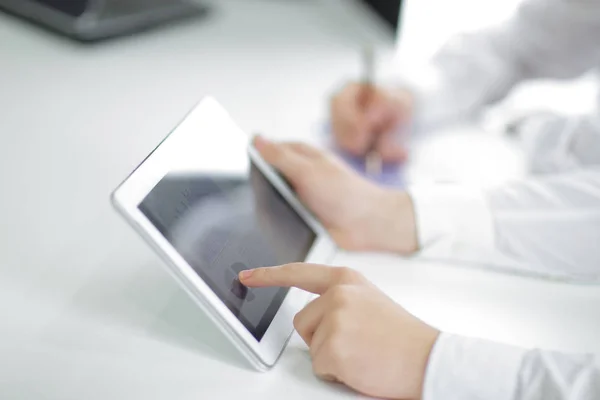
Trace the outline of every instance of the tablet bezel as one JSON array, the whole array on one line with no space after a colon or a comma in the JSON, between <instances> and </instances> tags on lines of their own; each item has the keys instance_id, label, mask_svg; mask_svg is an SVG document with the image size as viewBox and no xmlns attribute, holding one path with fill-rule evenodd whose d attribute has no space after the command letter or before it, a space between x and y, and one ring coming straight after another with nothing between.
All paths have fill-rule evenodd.
<instances>
[{"instance_id":1,"label":"tablet bezel","mask_svg":"<svg viewBox=\"0 0 600 400\"><path fill-rule=\"evenodd\" d=\"M250 143L250 137L239 128L219 103L212 98L206 98L199 103L185 118L129 176L114 192L112 196L113 205L162 258L173 276L195 301L258 370L267 370L273 366L281 354L293 331L293 317L306 303L310 297L307 293L294 288L290 289L262 339L258 342L253 336L141 211L139 205L159 182L171 170L166 160L172 159L173 155L193 148L193 138L206 133L215 134L224 132L235 138L237 148L242 145L253 163L315 233L315 239L305 261L311 263L328 263L335 253L336 247L324 228L301 203L283 180L260 156Z\"/></svg>"}]
</instances>

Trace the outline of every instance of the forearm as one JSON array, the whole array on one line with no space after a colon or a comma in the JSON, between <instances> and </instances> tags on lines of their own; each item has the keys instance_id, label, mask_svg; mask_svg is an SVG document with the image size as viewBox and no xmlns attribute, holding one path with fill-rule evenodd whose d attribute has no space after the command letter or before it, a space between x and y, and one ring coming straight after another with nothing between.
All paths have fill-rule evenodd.
<instances>
[{"instance_id":1,"label":"forearm","mask_svg":"<svg viewBox=\"0 0 600 400\"><path fill-rule=\"evenodd\" d=\"M495 246L503 253L514 259L524 261L529 264L532 271L539 271L560 277L589 282L600 282L600 206L600 167L569 173L561 174L533 180L516 182L486 193L486 198L494 219Z\"/></svg>"},{"instance_id":2,"label":"forearm","mask_svg":"<svg viewBox=\"0 0 600 400\"><path fill-rule=\"evenodd\" d=\"M373 213L369 219L369 224L373 225L369 230L376 233L370 250L383 251L403 255L411 254L418 250L419 245L418 238L415 234L416 229L416 219L414 211L414 207L412 199L407 192L383 188L379 203L373 205Z\"/></svg>"},{"instance_id":3,"label":"forearm","mask_svg":"<svg viewBox=\"0 0 600 400\"><path fill-rule=\"evenodd\" d=\"M600 372L597 367L593 356L563 354L538 350L529 350L482 340L471 339L447 334L442 334L436 343L430 357L425 380L423 400L479 399L496 400L544 400L548 399L565 400L583 400L600 398Z\"/></svg>"},{"instance_id":4,"label":"forearm","mask_svg":"<svg viewBox=\"0 0 600 400\"><path fill-rule=\"evenodd\" d=\"M523 80L523 73L515 60L510 48L497 45L507 33L504 26L475 33L455 36L443 47L438 51L430 61L423 65L399 72L397 81L392 88L411 93L413 101L413 125L416 130L427 130L441 125L475 117L483 107L504 98L516 84Z\"/></svg>"},{"instance_id":5,"label":"forearm","mask_svg":"<svg viewBox=\"0 0 600 400\"><path fill-rule=\"evenodd\" d=\"M453 37L427 64L400 71L395 83L391 85L392 91L407 92L412 95L413 128L418 131L431 129L441 125L452 123L456 121L475 117L483 107L504 98L516 84L523 79L521 71L509 51L499 49L495 44L504 33L502 27L472 34Z\"/></svg>"},{"instance_id":6,"label":"forearm","mask_svg":"<svg viewBox=\"0 0 600 400\"><path fill-rule=\"evenodd\" d=\"M600 281L600 250L597 245L600 241L600 169L591 169L549 178L511 183L490 191L484 191L449 185L420 188L411 188L410 193L413 198L419 247L425 249L438 241L448 241L488 251L495 251L518 262L524 272L582 281Z\"/></svg>"}]
</instances>

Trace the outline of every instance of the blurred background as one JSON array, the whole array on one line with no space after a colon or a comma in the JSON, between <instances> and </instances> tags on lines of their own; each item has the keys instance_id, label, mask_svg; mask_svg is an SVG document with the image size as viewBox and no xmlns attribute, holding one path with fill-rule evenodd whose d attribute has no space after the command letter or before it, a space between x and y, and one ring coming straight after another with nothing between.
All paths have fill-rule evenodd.
<instances>
[{"instance_id":1,"label":"blurred background","mask_svg":"<svg viewBox=\"0 0 600 400\"><path fill-rule=\"evenodd\" d=\"M13 132L17 129L27 133L12 140L23 140L29 153L36 150L31 144L54 137L52 146L66 146L66 140L92 142L95 154L86 155L85 160L98 156L97 162L87 165L102 165L100 180L116 181L108 176L102 161L108 154L120 153L122 157L112 157L121 176L148 152L201 97L212 94L226 107L244 130L278 138L293 138L311 141L319 140L323 122L327 120L329 98L344 82L362 78L361 49L370 44L377 49L377 79L388 82L403 70L417 69L455 32L475 30L502 21L512 13L519 1L461 1L449 3L436 0L238 0L200 1L194 4L165 0L94 1L90 0L1 0L2 8L22 18L2 14L0 27L2 59L2 94L0 101L7 116L2 123L6 131ZM556 107L577 113L593 104L594 92L585 84L576 101L565 101L565 96L554 95ZM537 95L521 96L518 106L534 108L537 100L552 103L538 87ZM412 171L421 179L432 178L431 166L427 166L428 176ZM415 153L415 164L424 158ZM85 41L69 40L68 36Z\"/></svg>"},{"instance_id":2,"label":"blurred background","mask_svg":"<svg viewBox=\"0 0 600 400\"><path fill-rule=\"evenodd\" d=\"M368 44L377 50L377 80L392 81L401 70L417 70L455 32L477 30L508 18L520 1L514 0L200 0L193 4L167 0L0 0L0 85L0 209L4 210L0 232L0 397L4 399L130 398L145 394L146 398L171 398L197 384L194 368L231 355L216 338L220 335L196 317L196 309L159 267L160 261L115 214L109 204L109 194L204 95L215 96L245 131L277 139L295 139L326 145L329 97L346 82L362 78L361 51ZM500 131L507 115L517 110L553 107L565 113L581 113L593 107L596 90L588 75L573 83L535 82L517 91L482 120L482 124L448 140L423 142L415 149L405 173L414 181L463 181L483 186L523 174L522 155L510 141L482 142L470 134L475 130ZM449 281L461 279L439 273L433 281L426 269L405 270L400 297L409 309L449 330L464 330L492 338L539 344L534 333L506 322L529 319L538 309L504 312L500 305L496 320L483 324L473 323L490 314L484 309L472 308L467 295L440 303L424 302L422 292L435 296ZM217 365L202 383L231 394L236 390L221 372L236 369L227 363ZM480 299L500 291L487 277L469 275L462 290L475 281ZM290 370L310 369L305 358L289 358ZM556 304L563 318L567 327L572 308ZM538 332L558 332L555 325L540 323ZM299 376L289 384L300 386L313 377ZM552 301L552 289L532 302ZM464 315L463 325L454 325L456 315ZM270 386L256 386L257 393Z\"/></svg>"}]
</instances>

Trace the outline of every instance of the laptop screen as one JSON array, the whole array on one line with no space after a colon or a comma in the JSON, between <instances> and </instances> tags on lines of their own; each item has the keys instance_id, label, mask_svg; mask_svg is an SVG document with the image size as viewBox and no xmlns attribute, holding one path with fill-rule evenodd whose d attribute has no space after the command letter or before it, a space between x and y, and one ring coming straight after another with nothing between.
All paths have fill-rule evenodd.
<instances>
[{"instance_id":1,"label":"laptop screen","mask_svg":"<svg viewBox=\"0 0 600 400\"><path fill-rule=\"evenodd\" d=\"M85 11L90 0L35 0L33 1L47 6L48 7L75 17L81 16Z\"/></svg>"},{"instance_id":2,"label":"laptop screen","mask_svg":"<svg viewBox=\"0 0 600 400\"><path fill-rule=\"evenodd\" d=\"M403 0L361 0L373 9L394 31L400 30L400 16L403 4Z\"/></svg>"}]
</instances>

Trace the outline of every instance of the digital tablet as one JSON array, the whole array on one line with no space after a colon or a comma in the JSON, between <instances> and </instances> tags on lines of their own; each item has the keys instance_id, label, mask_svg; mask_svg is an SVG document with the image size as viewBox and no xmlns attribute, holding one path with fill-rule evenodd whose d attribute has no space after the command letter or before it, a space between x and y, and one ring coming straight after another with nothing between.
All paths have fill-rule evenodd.
<instances>
[{"instance_id":1,"label":"digital tablet","mask_svg":"<svg viewBox=\"0 0 600 400\"><path fill-rule=\"evenodd\" d=\"M309 294L294 288L247 288L238 281L238 273L245 269L274 266L293 262L328 263L337 249L324 229L301 204L282 178L266 163L252 147L250 137L239 128L215 99L207 98L197 105L182 121L112 194L112 201L117 210L163 259L168 270L199 306L258 370L267 370L275 364L293 332L293 318L309 299Z\"/></svg>"}]
</instances>

